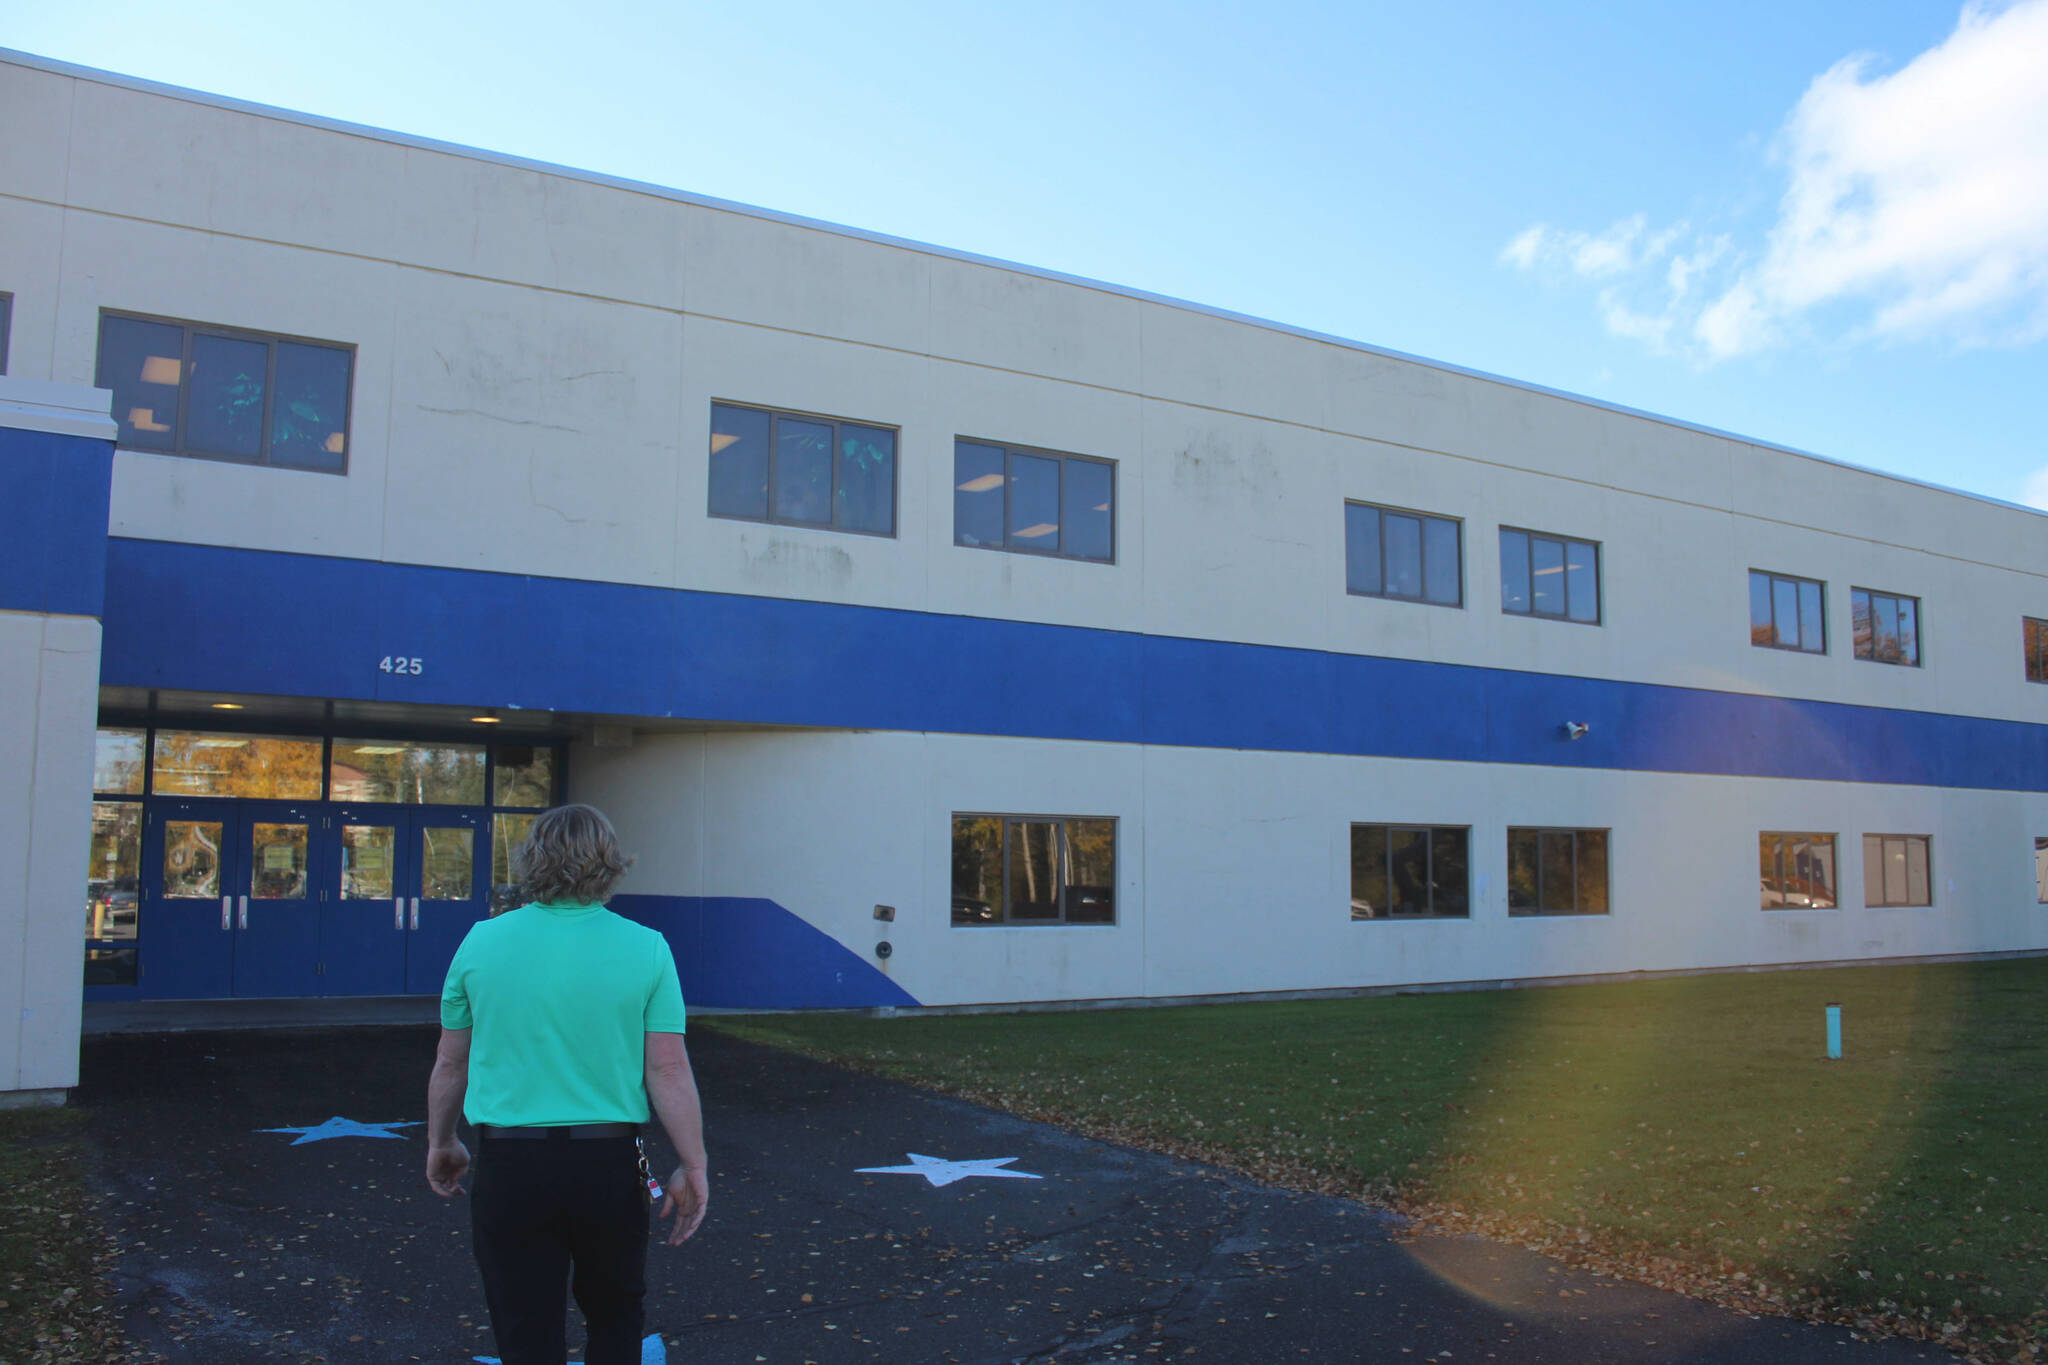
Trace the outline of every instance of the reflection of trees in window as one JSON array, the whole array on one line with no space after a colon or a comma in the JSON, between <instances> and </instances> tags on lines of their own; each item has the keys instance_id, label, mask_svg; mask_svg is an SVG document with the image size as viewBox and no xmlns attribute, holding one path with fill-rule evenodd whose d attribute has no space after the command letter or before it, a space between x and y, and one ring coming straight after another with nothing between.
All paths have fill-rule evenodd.
<instances>
[{"instance_id":1,"label":"reflection of trees in window","mask_svg":"<svg viewBox=\"0 0 2048 1365\"><path fill-rule=\"evenodd\" d=\"M96 731L94 794L140 796L143 792L143 769L146 747L146 732L139 728L118 728L102 727Z\"/></svg>"},{"instance_id":2,"label":"reflection of trees in window","mask_svg":"<svg viewBox=\"0 0 2048 1365\"><path fill-rule=\"evenodd\" d=\"M494 745L492 749L493 781L493 806L542 809L552 804L554 785L554 748L546 745Z\"/></svg>"},{"instance_id":3,"label":"reflection of trees in window","mask_svg":"<svg viewBox=\"0 0 2048 1365\"><path fill-rule=\"evenodd\" d=\"M952 922L961 925L1000 923L1113 924L1115 820L1086 818L955 816L952 823Z\"/></svg>"},{"instance_id":4,"label":"reflection of trees in window","mask_svg":"<svg viewBox=\"0 0 2048 1365\"><path fill-rule=\"evenodd\" d=\"M525 840L537 817L529 814L496 813L492 819L492 887L490 913L496 915L517 907L525 900L512 870L512 853Z\"/></svg>"},{"instance_id":5,"label":"reflection of trees in window","mask_svg":"<svg viewBox=\"0 0 2048 1365\"><path fill-rule=\"evenodd\" d=\"M1608 831L1597 829L1560 829L1512 828L1507 831L1509 915L1602 914L1608 913Z\"/></svg>"},{"instance_id":6,"label":"reflection of trees in window","mask_svg":"<svg viewBox=\"0 0 2048 1365\"><path fill-rule=\"evenodd\" d=\"M334 800L411 804L483 805L484 801L484 747L458 744L433 745L395 741L335 739L332 752L331 793Z\"/></svg>"},{"instance_id":7,"label":"reflection of trees in window","mask_svg":"<svg viewBox=\"0 0 2048 1365\"><path fill-rule=\"evenodd\" d=\"M1761 907L1765 909L1831 909L1836 907L1835 874L1836 859L1834 834L1798 832L1761 832L1759 838Z\"/></svg>"},{"instance_id":8,"label":"reflection of trees in window","mask_svg":"<svg viewBox=\"0 0 2048 1365\"><path fill-rule=\"evenodd\" d=\"M142 806L138 802L94 801L86 883L88 940L137 938L138 926L138 884L141 858Z\"/></svg>"},{"instance_id":9,"label":"reflection of trees in window","mask_svg":"<svg viewBox=\"0 0 2048 1365\"><path fill-rule=\"evenodd\" d=\"M158 795L209 796L296 800L319 799L322 793L322 743L319 739L158 730L152 757L152 790Z\"/></svg>"},{"instance_id":10,"label":"reflection of trees in window","mask_svg":"<svg viewBox=\"0 0 2048 1365\"><path fill-rule=\"evenodd\" d=\"M2048 682L2048 621L2031 618L2023 618L2023 646L2025 651L2027 680L2035 682Z\"/></svg>"},{"instance_id":11,"label":"reflection of trees in window","mask_svg":"<svg viewBox=\"0 0 2048 1365\"><path fill-rule=\"evenodd\" d=\"M1872 661L1911 666L1918 664L1917 631L1917 599L1853 588L1852 593L1853 646L1856 657Z\"/></svg>"},{"instance_id":12,"label":"reflection of trees in window","mask_svg":"<svg viewBox=\"0 0 2048 1365\"><path fill-rule=\"evenodd\" d=\"M1459 827L1362 825L1351 825L1351 915L1353 919L1466 917L1469 913L1469 830Z\"/></svg>"},{"instance_id":13,"label":"reflection of trees in window","mask_svg":"<svg viewBox=\"0 0 2048 1365\"><path fill-rule=\"evenodd\" d=\"M1803 652L1825 653L1824 586L1817 581L1751 569L1749 573L1752 645Z\"/></svg>"}]
</instances>

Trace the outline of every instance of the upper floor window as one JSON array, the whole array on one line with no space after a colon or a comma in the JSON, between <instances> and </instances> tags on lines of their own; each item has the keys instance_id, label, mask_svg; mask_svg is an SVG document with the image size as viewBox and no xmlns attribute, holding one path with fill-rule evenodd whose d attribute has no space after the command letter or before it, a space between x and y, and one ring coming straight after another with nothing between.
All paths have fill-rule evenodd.
<instances>
[{"instance_id":1,"label":"upper floor window","mask_svg":"<svg viewBox=\"0 0 2048 1365\"><path fill-rule=\"evenodd\" d=\"M1114 562L1115 465L1100 459L999 445L962 438L955 443L955 544L1038 553L1097 562Z\"/></svg>"},{"instance_id":2,"label":"upper floor window","mask_svg":"<svg viewBox=\"0 0 2048 1365\"><path fill-rule=\"evenodd\" d=\"M1503 611L1510 613L1540 616L1594 624L1600 623L1599 548L1592 542L1502 527L1500 537Z\"/></svg>"},{"instance_id":3,"label":"upper floor window","mask_svg":"<svg viewBox=\"0 0 2048 1365\"><path fill-rule=\"evenodd\" d=\"M1507 886L1510 917L1609 913L1609 831L1601 829L1511 828L1507 830Z\"/></svg>"},{"instance_id":4,"label":"upper floor window","mask_svg":"<svg viewBox=\"0 0 2048 1365\"><path fill-rule=\"evenodd\" d=\"M96 386L112 390L119 445L123 448L337 474L346 472L353 347L200 324L102 312Z\"/></svg>"},{"instance_id":5,"label":"upper floor window","mask_svg":"<svg viewBox=\"0 0 2048 1365\"><path fill-rule=\"evenodd\" d=\"M1856 658L1917 667L1920 661L1917 632L1918 599L1852 587L1853 650Z\"/></svg>"},{"instance_id":6,"label":"upper floor window","mask_svg":"<svg viewBox=\"0 0 2048 1365\"><path fill-rule=\"evenodd\" d=\"M11 293L0 292L0 375L7 374L11 332L11 306L13 297Z\"/></svg>"},{"instance_id":7,"label":"upper floor window","mask_svg":"<svg viewBox=\"0 0 2048 1365\"><path fill-rule=\"evenodd\" d=\"M2023 618L2023 640L2026 659L2025 665L2027 680L2037 682L2048 682L2048 621L2032 618Z\"/></svg>"},{"instance_id":8,"label":"upper floor window","mask_svg":"<svg viewBox=\"0 0 2048 1365\"><path fill-rule=\"evenodd\" d=\"M1354 502L1345 503L1347 589L1350 593L1451 606L1462 606L1462 526L1456 519Z\"/></svg>"},{"instance_id":9,"label":"upper floor window","mask_svg":"<svg viewBox=\"0 0 2048 1365\"><path fill-rule=\"evenodd\" d=\"M1465 828L1355 824L1351 826L1351 919L1395 918L1464 918L1469 916L1469 830Z\"/></svg>"},{"instance_id":10,"label":"upper floor window","mask_svg":"<svg viewBox=\"0 0 2048 1365\"><path fill-rule=\"evenodd\" d=\"M1831 833L1793 832L1760 832L1759 841L1761 907L1765 909L1834 909L1836 905L1836 836Z\"/></svg>"},{"instance_id":11,"label":"upper floor window","mask_svg":"<svg viewBox=\"0 0 2048 1365\"><path fill-rule=\"evenodd\" d=\"M952 885L951 922L955 925L1114 924L1116 822L1112 819L955 813L952 820Z\"/></svg>"},{"instance_id":12,"label":"upper floor window","mask_svg":"<svg viewBox=\"0 0 2048 1365\"><path fill-rule=\"evenodd\" d=\"M897 430L832 418L713 403L710 441L709 512L714 516L888 536L895 535Z\"/></svg>"},{"instance_id":13,"label":"upper floor window","mask_svg":"<svg viewBox=\"0 0 2048 1365\"><path fill-rule=\"evenodd\" d=\"M1751 569L1749 578L1752 644L1756 646L1822 654L1826 653L1824 598L1824 585L1818 581Z\"/></svg>"}]
</instances>

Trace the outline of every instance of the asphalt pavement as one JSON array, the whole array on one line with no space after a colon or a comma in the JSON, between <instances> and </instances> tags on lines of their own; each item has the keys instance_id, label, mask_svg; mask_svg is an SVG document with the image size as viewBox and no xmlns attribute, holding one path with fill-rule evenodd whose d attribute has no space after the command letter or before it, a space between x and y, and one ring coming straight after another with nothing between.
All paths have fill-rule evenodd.
<instances>
[{"instance_id":1,"label":"asphalt pavement","mask_svg":"<svg viewBox=\"0 0 2048 1365\"><path fill-rule=\"evenodd\" d=\"M1392 1216L1346 1201L1271 1188L1204 1166L1116 1146L699 1030L689 1043L706 1108L712 1199L704 1230L682 1248L651 1247L648 1359L719 1365L1215 1362L1684 1362L1708 1365L1871 1365L1952 1359L1943 1351L1905 1342L1855 1342L1842 1330L1733 1313L1473 1238L1407 1237ZM494 1355L462 1203L435 1197L424 1182L424 1090L436 1038L432 1027L379 1027L88 1037L75 1103L86 1112L108 1219L120 1242L119 1304L133 1335L174 1362L468 1362Z\"/></svg>"}]
</instances>

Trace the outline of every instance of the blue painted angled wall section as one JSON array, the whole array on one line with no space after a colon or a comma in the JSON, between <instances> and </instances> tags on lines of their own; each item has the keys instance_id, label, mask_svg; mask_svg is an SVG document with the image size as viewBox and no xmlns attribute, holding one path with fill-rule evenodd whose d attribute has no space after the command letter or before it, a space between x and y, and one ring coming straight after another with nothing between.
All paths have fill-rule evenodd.
<instances>
[{"instance_id":1,"label":"blue painted angled wall section","mask_svg":"<svg viewBox=\"0 0 2048 1365\"><path fill-rule=\"evenodd\" d=\"M619 895L609 903L614 912L662 932L671 945L687 1005L745 1009L844 1008L917 1005L916 999L871 963L774 901L756 898Z\"/></svg>"}]
</instances>

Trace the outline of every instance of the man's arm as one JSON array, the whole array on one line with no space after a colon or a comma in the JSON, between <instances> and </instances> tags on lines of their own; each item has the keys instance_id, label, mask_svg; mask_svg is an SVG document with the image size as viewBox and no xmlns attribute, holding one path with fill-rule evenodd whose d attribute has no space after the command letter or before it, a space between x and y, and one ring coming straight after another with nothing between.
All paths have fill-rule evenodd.
<instances>
[{"instance_id":1,"label":"man's arm","mask_svg":"<svg viewBox=\"0 0 2048 1365\"><path fill-rule=\"evenodd\" d=\"M656 1218L675 1216L667 1241L676 1246L694 1234L703 1220L708 1203L708 1185L700 1103L682 1033L649 1032L644 1035L644 1082L651 1106L677 1152L681 1163L666 1183L666 1194Z\"/></svg>"},{"instance_id":2,"label":"man's arm","mask_svg":"<svg viewBox=\"0 0 2048 1365\"><path fill-rule=\"evenodd\" d=\"M468 1151L456 1134L466 1094L471 1036L470 1029L452 1030L443 1027L428 1088L428 1135L427 1178L434 1191L446 1198L462 1192L459 1182L471 1163Z\"/></svg>"}]
</instances>

